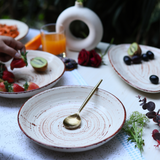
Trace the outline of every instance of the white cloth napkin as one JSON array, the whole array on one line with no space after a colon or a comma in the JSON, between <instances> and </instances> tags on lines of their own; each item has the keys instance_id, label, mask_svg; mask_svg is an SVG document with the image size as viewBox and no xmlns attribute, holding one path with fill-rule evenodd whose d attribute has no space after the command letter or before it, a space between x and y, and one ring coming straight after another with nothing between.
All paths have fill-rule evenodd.
<instances>
[{"instance_id":1,"label":"white cloth napkin","mask_svg":"<svg viewBox=\"0 0 160 160\"><path fill-rule=\"evenodd\" d=\"M107 143L95 149L89 151L76 153L65 153L57 152L50 150L44 148L38 145L33 142L27 137L26 137L20 129L17 122L17 115L20 108L25 102L29 98L17 99L12 99L4 98L0 97L0 160L57 160L138 160L145 159L141 155L138 149L134 148L134 143L127 143L125 134L121 132ZM77 71L78 70L74 70L69 72L65 72L60 80L54 87L66 85L88 85L81 76Z\"/></svg>"}]
</instances>

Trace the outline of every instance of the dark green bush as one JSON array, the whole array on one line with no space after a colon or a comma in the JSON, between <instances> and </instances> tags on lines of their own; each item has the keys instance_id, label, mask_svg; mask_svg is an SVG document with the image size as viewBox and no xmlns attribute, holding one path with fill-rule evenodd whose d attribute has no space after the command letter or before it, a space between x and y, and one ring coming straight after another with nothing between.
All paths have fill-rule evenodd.
<instances>
[{"instance_id":1,"label":"dark green bush","mask_svg":"<svg viewBox=\"0 0 160 160\"><path fill-rule=\"evenodd\" d=\"M111 38L114 37L114 44L128 43L132 43L134 41L139 42L137 43L158 47L160 47L160 0L87 0L84 2L84 6L89 8L93 10L100 18L103 24L104 29L104 33L102 41L105 42L110 42ZM0 0L0 19L8 18L20 20L28 24L30 28L35 28L40 29L41 26L46 23L51 23L55 22L60 13L65 9L69 7L74 5L75 0L6 0ZM72 26L73 33L79 33L82 35L75 35L78 36L83 36L82 33L87 34L88 30L86 29L85 25L81 24L82 31L78 32L76 30L80 28L78 24L75 23L73 28Z\"/></svg>"}]
</instances>

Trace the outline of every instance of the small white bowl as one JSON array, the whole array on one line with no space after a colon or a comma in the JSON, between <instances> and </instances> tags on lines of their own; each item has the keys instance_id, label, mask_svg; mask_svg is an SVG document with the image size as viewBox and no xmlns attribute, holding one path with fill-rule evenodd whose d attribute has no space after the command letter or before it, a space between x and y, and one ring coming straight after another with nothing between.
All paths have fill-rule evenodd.
<instances>
[{"instance_id":1,"label":"small white bowl","mask_svg":"<svg viewBox=\"0 0 160 160\"><path fill-rule=\"evenodd\" d=\"M88 86L64 86L50 89L40 93L34 96L27 101L25 103L20 109L18 115L18 123L20 128L26 136L32 140L36 143L46 148L57 151L66 152L79 152L89 150L98 147L102 145L114 137L121 129L125 121L126 117L126 112L125 108L119 99L112 94L104 90L100 89L97 90L92 97L80 114L82 121L81 125L78 129L74 130L70 130L66 129L63 125L63 121L65 117L78 111L79 108L85 99L93 88Z\"/></svg>"},{"instance_id":2,"label":"small white bowl","mask_svg":"<svg viewBox=\"0 0 160 160\"><path fill-rule=\"evenodd\" d=\"M14 74L15 78L15 82L13 83L17 83L22 86L26 81L29 82L33 82L37 84L40 88L28 91L20 92L0 92L0 97L11 98L23 98L30 97L40 92L50 88L54 86L60 79L64 73L65 71L65 66L61 59L56 56L44 51L27 50L27 57L28 65L27 67L19 68L14 68L12 72L12 70L10 70L10 63L12 62L7 62L6 65L7 69ZM30 62L31 59L37 57L42 57L46 59L48 63L48 66L46 71L41 73L35 71L31 65Z\"/></svg>"}]
</instances>

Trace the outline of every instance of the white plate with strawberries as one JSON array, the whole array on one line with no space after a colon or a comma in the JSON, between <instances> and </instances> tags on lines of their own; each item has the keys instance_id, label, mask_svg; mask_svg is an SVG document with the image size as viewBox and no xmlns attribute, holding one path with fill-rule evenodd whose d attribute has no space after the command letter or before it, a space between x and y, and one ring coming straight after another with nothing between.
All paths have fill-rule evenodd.
<instances>
[{"instance_id":1,"label":"white plate with strawberries","mask_svg":"<svg viewBox=\"0 0 160 160\"><path fill-rule=\"evenodd\" d=\"M12 68L11 70L11 66L13 59L10 61L4 64L6 69L8 73L3 74L3 77L0 78L4 81L0 83L0 95L1 97L10 98L23 98L30 97L40 92L50 88L54 86L60 79L64 73L65 71L65 66L61 59L47 52L42 51L28 50L27 53L27 59L28 65L21 68ZM30 63L31 59L35 58L36 57L40 57L46 60L48 65L46 70L42 72L39 72L34 69ZM11 78L5 77L5 75L9 76L10 74ZM10 82L8 84L6 80Z\"/></svg>"}]
</instances>

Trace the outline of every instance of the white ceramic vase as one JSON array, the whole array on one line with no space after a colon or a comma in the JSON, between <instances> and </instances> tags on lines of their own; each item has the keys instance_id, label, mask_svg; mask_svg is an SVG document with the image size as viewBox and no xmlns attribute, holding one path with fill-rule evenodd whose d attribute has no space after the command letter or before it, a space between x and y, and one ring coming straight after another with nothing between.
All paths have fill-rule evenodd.
<instances>
[{"instance_id":1,"label":"white ceramic vase","mask_svg":"<svg viewBox=\"0 0 160 160\"><path fill-rule=\"evenodd\" d=\"M67 46L69 50L78 51L82 50L83 49L90 50L94 49L101 40L103 35L103 27L101 22L98 16L91 10L85 7L83 7L83 4L76 1L75 4L75 6L70 7L64 10L59 16L56 23L56 27L58 31L60 30L62 25L63 25L65 31L67 42ZM89 34L86 38L82 39L75 37L71 32L69 27L70 27L71 22L76 21L74 20L79 20L86 24L88 26L89 30Z\"/></svg>"}]
</instances>

